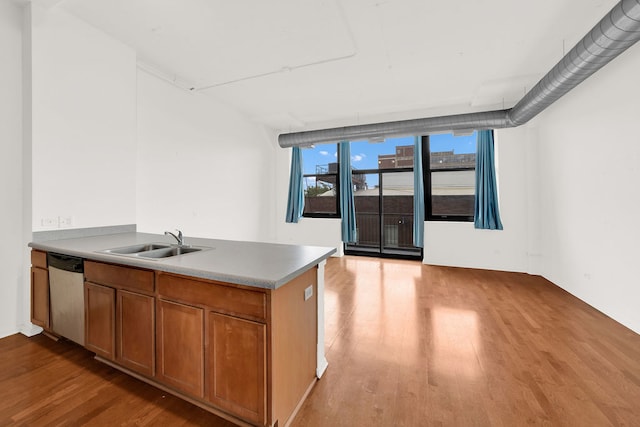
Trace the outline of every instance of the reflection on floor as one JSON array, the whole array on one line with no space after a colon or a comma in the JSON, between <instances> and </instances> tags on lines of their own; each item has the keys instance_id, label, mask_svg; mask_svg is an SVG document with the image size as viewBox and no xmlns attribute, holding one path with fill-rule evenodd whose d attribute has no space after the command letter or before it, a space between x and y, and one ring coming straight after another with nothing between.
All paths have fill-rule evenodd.
<instances>
[{"instance_id":1,"label":"reflection on floor","mask_svg":"<svg viewBox=\"0 0 640 427\"><path fill-rule=\"evenodd\" d=\"M508 426L530 425L575 426L640 425L640 337L542 278L523 274L427 266L415 261L384 260L349 256L329 259L326 271L326 349L329 367L294 421L293 426Z\"/></svg>"}]
</instances>

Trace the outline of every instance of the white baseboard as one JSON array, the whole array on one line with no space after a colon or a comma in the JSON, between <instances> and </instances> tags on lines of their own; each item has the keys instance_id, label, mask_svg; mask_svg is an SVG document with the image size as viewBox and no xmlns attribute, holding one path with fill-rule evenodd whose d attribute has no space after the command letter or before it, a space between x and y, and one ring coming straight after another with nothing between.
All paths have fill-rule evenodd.
<instances>
[{"instance_id":1,"label":"white baseboard","mask_svg":"<svg viewBox=\"0 0 640 427\"><path fill-rule=\"evenodd\" d=\"M44 330L40 327L30 323L23 325L20 329L20 333L28 337L31 337L35 335L39 334Z\"/></svg>"},{"instance_id":2,"label":"white baseboard","mask_svg":"<svg viewBox=\"0 0 640 427\"><path fill-rule=\"evenodd\" d=\"M319 380L320 379L326 370L328 366L328 363L325 357L321 360L317 361L316 376Z\"/></svg>"}]
</instances>

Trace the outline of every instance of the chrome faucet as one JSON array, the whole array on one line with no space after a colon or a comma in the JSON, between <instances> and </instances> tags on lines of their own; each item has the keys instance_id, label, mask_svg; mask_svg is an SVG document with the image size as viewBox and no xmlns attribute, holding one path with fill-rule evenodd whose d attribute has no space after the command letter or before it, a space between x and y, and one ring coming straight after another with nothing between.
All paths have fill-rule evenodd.
<instances>
[{"instance_id":1,"label":"chrome faucet","mask_svg":"<svg viewBox=\"0 0 640 427\"><path fill-rule=\"evenodd\" d=\"M164 234L166 235L170 235L176 239L178 243L179 246L184 246L184 241L183 234L180 230L176 229L175 232L176 230L178 234L177 235L172 232L168 231L165 231Z\"/></svg>"}]
</instances>

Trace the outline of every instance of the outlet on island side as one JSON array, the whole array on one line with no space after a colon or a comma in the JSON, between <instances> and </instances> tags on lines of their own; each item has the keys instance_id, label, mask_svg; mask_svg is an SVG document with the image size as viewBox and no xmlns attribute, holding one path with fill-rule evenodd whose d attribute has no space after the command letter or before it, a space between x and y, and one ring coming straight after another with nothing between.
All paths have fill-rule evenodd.
<instances>
[{"instance_id":1,"label":"outlet on island side","mask_svg":"<svg viewBox=\"0 0 640 427\"><path fill-rule=\"evenodd\" d=\"M310 285L305 289L304 294L304 299L305 301L309 299L313 296L313 285Z\"/></svg>"}]
</instances>

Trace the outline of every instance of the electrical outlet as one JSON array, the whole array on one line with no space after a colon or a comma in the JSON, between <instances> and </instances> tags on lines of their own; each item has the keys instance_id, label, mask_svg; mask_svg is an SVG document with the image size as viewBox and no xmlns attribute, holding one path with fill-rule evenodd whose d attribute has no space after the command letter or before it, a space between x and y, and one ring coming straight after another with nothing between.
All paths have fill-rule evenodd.
<instances>
[{"instance_id":1,"label":"electrical outlet","mask_svg":"<svg viewBox=\"0 0 640 427\"><path fill-rule=\"evenodd\" d=\"M41 225L45 227L58 227L58 218L41 218Z\"/></svg>"},{"instance_id":2,"label":"electrical outlet","mask_svg":"<svg viewBox=\"0 0 640 427\"><path fill-rule=\"evenodd\" d=\"M313 285L310 285L305 289L304 294L304 299L305 301L309 299L313 296Z\"/></svg>"},{"instance_id":3,"label":"electrical outlet","mask_svg":"<svg viewBox=\"0 0 640 427\"><path fill-rule=\"evenodd\" d=\"M68 227L72 226L72 217L70 216L60 216L59 215L58 220L59 227Z\"/></svg>"}]
</instances>

